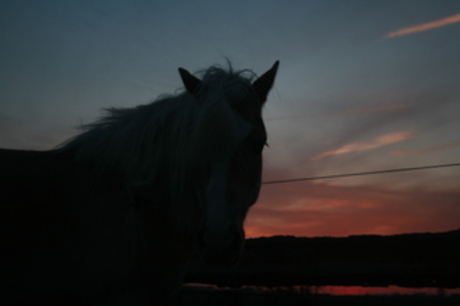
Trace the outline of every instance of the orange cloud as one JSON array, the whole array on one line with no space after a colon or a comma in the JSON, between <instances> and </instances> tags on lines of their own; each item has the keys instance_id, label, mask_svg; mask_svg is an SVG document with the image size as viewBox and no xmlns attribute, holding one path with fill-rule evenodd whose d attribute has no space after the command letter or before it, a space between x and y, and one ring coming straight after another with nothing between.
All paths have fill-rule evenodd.
<instances>
[{"instance_id":1,"label":"orange cloud","mask_svg":"<svg viewBox=\"0 0 460 306\"><path fill-rule=\"evenodd\" d=\"M311 160L315 160L323 158L329 156L348 153L379 148L387 145L411 139L415 137L416 133L412 131L401 131L387 134L378 137L370 141L366 142L360 142L348 144L333 150L327 151L320 154L311 158Z\"/></svg>"},{"instance_id":2,"label":"orange cloud","mask_svg":"<svg viewBox=\"0 0 460 306\"><path fill-rule=\"evenodd\" d=\"M459 22L460 22L460 14L458 14L438 20L431 22L417 25L405 28L400 29L389 33L384 36L384 38L390 38L397 37L430 30Z\"/></svg>"},{"instance_id":3,"label":"orange cloud","mask_svg":"<svg viewBox=\"0 0 460 306\"><path fill-rule=\"evenodd\" d=\"M402 156L419 155L427 154L435 152L443 151L456 147L460 146L460 143L453 143L455 144L450 144L439 146L434 147L422 150L408 151L410 150L404 150L394 151L390 154Z\"/></svg>"}]
</instances>

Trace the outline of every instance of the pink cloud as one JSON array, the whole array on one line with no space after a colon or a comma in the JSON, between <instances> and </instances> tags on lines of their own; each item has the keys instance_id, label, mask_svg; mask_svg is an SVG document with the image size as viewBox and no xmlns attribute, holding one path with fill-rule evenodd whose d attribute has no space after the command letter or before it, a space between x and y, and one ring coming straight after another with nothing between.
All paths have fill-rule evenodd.
<instances>
[{"instance_id":1,"label":"pink cloud","mask_svg":"<svg viewBox=\"0 0 460 306\"><path fill-rule=\"evenodd\" d=\"M397 37L430 30L441 27L460 22L460 14L456 14L456 15L451 16L438 20L409 27L396 30L385 35L384 38L390 38Z\"/></svg>"},{"instance_id":2,"label":"pink cloud","mask_svg":"<svg viewBox=\"0 0 460 306\"><path fill-rule=\"evenodd\" d=\"M385 146L395 143L405 141L416 137L416 133L413 131L399 131L397 132L391 133L380 136L370 141L364 142L358 142L345 145L333 150L327 151L320 154L311 158L311 160L317 160L329 156L342 154L361 151L379 148Z\"/></svg>"}]
</instances>

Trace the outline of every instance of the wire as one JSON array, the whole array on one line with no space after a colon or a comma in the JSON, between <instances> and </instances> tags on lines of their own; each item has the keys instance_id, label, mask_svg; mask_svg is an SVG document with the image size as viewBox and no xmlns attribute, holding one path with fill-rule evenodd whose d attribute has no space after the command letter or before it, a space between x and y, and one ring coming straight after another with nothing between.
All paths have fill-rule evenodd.
<instances>
[{"instance_id":1,"label":"wire","mask_svg":"<svg viewBox=\"0 0 460 306\"><path fill-rule=\"evenodd\" d=\"M460 166L460 163L451 163L453 164L448 164L434 165L417 167L405 168L389 169L385 170L373 171L353 173L342 174L322 176L313 177L297 178L281 180L270 181L262 182L262 184L274 184L287 183L304 181L324 179L339 178L355 176L373 175L378 174L398 172L411 171L429 169L439 168L452 167Z\"/></svg>"}]
</instances>

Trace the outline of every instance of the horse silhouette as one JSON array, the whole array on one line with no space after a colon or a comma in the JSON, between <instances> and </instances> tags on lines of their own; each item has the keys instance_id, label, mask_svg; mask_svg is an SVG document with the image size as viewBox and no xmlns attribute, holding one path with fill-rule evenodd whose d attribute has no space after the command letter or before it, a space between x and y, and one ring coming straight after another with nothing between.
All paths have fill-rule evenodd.
<instances>
[{"instance_id":1,"label":"horse silhouette","mask_svg":"<svg viewBox=\"0 0 460 306\"><path fill-rule=\"evenodd\" d=\"M257 200L261 183L262 153L267 137L261 113L269 91L273 85L279 61L258 79L251 70L235 71L214 66L201 72L201 80L180 67L179 71L185 90L174 96L163 96L152 103L131 108L110 108L102 119L83 127L84 131L55 149L47 151L27 151L0 149L0 264L0 305L151 305L160 305L171 300L180 288L189 260L196 251L203 260L212 265L232 265L237 262L244 242L243 223L249 208Z\"/></svg>"}]
</instances>

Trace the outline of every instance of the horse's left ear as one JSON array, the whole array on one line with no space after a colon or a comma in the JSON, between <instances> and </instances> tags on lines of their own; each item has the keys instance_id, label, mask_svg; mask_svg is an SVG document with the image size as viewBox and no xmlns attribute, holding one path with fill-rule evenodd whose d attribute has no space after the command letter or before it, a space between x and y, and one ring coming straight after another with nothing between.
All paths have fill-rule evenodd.
<instances>
[{"instance_id":1,"label":"horse's left ear","mask_svg":"<svg viewBox=\"0 0 460 306\"><path fill-rule=\"evenodd\" d=\"M178 68L179 73L183 83L187 91L192 94L196 93L196 91L198 87L201 83L201 81L186 70L182 68Z\"/></svg>"},{"instance_id":2,"label":"horse's left ear","mask_svg":"<svg viewBox=\"0 0 460 306\"><path fill-rule=\"evenodd\" d=\"M267 98L268 94L274 83L274 81L277 71L279 65L279 61L276 61L272 67L253 83L253 87L261 102L261 104L264 104Z\"/></svg>"}]
</instances>

